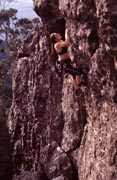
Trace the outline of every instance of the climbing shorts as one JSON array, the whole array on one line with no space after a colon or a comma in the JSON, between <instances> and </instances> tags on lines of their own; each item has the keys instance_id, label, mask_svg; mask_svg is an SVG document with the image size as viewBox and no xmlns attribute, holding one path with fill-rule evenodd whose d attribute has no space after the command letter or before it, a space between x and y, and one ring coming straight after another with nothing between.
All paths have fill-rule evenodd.
<instances>
[{"instance_id":1,"label":"climbing shorts","mask_svg":"<svg viewBox=\"0 0 117 180\"><path fill-rule=\"evenodd\" d=\"M68 73L72 75L75 80L77 74L79 77L82 73L82 70L78 68L73 67L71 63L71 61L69 58L63 61L59 60L56 61L56 67L58 72L61 73Z\"/></svg>"}]
</instances>

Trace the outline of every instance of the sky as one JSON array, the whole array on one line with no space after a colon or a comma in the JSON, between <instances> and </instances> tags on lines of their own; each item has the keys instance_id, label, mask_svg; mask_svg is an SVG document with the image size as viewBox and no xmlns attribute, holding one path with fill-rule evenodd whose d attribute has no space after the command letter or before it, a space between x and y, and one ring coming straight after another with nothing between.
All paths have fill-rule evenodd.
<instances>
[{"instance_id":1,"label":"sky","mask_svg":"<svg viewBox=\"0 0 117 180\"><path fill-rule=\"evenodd\" d=\"M33 0L14 0L14 2L11 2L9 5L10 8L13 8L18 10L17 17L20 18L27 18L32 19L36 17L38 17L34 11L33 8ZM6 0L2 0L4 1Z\"/></svg>"}]
</instances>

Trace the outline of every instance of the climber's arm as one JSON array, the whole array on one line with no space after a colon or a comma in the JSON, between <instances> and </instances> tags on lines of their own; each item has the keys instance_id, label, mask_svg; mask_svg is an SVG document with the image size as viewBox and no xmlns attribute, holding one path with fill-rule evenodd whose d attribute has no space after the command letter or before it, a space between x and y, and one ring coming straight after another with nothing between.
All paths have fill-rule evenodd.
<instances>
[{"instance_id":1,"label":"climber's arm","mask_svg":"<svg viewBox=\"0 0 117 180\"><path fill-rule=\"evenodd\" d=\"M66 29L65 34L65 41L61 42L61 43L62 46L60 47L69 46L70 42L68 33L68 29Z\"/></svg>"},{"instance_id":2,"label":"climber's arm","mask_svg":"<svg viewBox=\"0 0 117 180\"><path fill-rule=\"evenodd\" d=\"M68 33L68 29L66 29L65 34L65 40L57 43L56 45L56 49L57 47L58 49L64 47L69 46L69 41L70 43Z\"/></svg>"},{"instance_id":3,"label":"climber's arm","mask_svg":"<svg viewBox=\"0 0 117 180\"><path fill-rule=\"evenodd\" d=\"M66 29L65 32L65 41L69 46L70 41L68 31L68 29Z\"/></svg>"}]
</instances>

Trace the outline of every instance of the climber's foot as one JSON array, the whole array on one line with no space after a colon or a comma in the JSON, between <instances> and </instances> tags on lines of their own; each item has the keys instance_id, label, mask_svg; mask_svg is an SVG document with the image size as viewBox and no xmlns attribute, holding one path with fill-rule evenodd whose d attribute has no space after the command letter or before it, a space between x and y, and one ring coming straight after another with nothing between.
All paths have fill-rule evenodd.
<instances>
[{"instance_id":1,"label":"climber's foot","mask_svg":"<svg viewBox=\"0 0 117 180\"><path fill-rule=\"evenodd\" d=\"M77 77L73 79L73 83L75 91L77 89L78 89L80 84L82 80L81 81L81 76L75 76Z\"/></svg>"}]
</instances>

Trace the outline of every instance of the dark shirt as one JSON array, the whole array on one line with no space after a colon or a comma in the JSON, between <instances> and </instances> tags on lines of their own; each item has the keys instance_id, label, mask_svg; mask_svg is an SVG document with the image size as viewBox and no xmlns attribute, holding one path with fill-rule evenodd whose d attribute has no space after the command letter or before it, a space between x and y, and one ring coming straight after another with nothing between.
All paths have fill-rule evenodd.
<instances>
[{"instance_id":1,"label":"dark shirt","mask_svg":"<svg viewBox=\"0 0 117 180\"><path fill-rule=\"evenodd\" d=\"M62 55L66 53L67 53L68 47L63 47L61 51L61 52L56 53L59 55Z\"/></svg>"}]
</instances>

